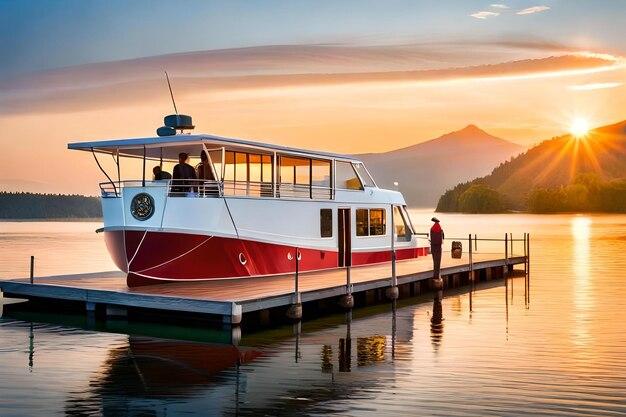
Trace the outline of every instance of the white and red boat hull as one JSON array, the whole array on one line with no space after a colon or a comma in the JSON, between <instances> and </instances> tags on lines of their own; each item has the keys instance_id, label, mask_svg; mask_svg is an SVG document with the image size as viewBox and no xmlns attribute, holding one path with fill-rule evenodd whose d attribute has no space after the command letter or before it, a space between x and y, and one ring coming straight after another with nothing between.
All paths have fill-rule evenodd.
<instances>
[{"instance_id":1,"label":"white and red boat hull","mask_svg":"<svg viewBox=\"0 0 626 417\"><path fill-rule=\"evenodd\" d=\"M235 238L199 234L153 231L125 230L105 231L105 238L108 250L117 266L128 274L127 282L130 287L158 283L164 281L189 281L239 278L294 273L296 266L296 248L292 246ZM300 257L298 268L302 272L335 268L339 266L338 251L299 247ZM352 265L357 266L390 261L391 253L388 249L377 251L356 251L352 253ZM396 249L397 260L409 259L427 255L427 248L421 247Z\"/></svg>"}]
</instances>

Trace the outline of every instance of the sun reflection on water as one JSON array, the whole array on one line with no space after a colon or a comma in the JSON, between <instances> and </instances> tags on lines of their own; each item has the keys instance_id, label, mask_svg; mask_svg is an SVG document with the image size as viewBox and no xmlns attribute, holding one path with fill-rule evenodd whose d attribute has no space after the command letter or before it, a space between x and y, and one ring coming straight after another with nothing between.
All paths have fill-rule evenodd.
<instances>
[{"instance_id":1,"label":"sun reflection on water","mask_svg":"<svg viewBox=\"0 0 626 417\"><path fill-rule=\"evenodd\" d=\"M572 218L571 225L571 232L573 240L573 261L574 283L575 287L573 292L574 296L574 305L575 309L574 314L575 324L572 328L572 332L573 342L578 345L586 345L591 342L591 335L588 328L590 312L594 306L593 287L590 270L590 259L591 253L590 244L592 220L588 217L580 216Z\"/></svg>"}]
</instances>

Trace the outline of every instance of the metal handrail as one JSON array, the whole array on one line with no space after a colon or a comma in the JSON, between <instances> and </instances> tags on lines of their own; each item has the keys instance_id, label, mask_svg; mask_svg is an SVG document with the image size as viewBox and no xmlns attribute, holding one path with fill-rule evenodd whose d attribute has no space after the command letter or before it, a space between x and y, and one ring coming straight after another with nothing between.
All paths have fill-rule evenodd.
<instances>
[{"instance_id":1,"label":"metal handrail","mask_svg":"<svg viewBox=\"0 0 626 417\"><path fill-rule=\"evenodd\" d=\"M99 183L102 197L107 198L120 197L120 190L126 187L139 187L143 188L168 187L168 196L187 197L208 197L241 196L269 198L275 198L333 199L336 191L331 187L314 185L292 184L279 183L275 185L271 182L226 180L222 181L191 179L170 179L168 180L154 180L150 181L134 180L125 180Z\"/></svg>"}]
</instances>

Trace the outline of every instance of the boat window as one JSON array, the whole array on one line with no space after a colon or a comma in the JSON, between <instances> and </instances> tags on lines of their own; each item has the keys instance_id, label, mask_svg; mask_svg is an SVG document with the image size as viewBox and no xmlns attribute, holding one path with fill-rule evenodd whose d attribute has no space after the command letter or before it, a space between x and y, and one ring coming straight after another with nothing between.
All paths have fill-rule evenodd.
<instances>
[{"instance_id":1,"label":"boat window","mask_svg":"<svg viewBox=\"0 0 626 417\"><path fill-rule=\"evenodd\" d=\"M272 163L272 156L268 155L262 155L262 166L261 164L262 172L261 177L263 182L267 182L271 183L273 182L273 178L272 171L273 170Z\"/></svg>"},{"instance_id":2,"label":"boat window","mask_svg":"<svg viewBox=\"0 0 626 417\"><path fill-rule=\"evenodd\" d=\"M209 150L209 156L212 163L217 174L217 178L221 180L222 174L222 151L220 150Z\"/></svg>"},{"instance_id":3,"label":"boat window","mask_svg":"<svg viewBox=\"0 0 626 417\"><path fill-rule=\"evenodd\" d=\"M311 159L311 183L312 187L311 194L312 198L332 198L331 181L331 161L325 160Z\"/></svg>"},{"instance_id":4,"label":"boat window","mask_svg":"<svg viewBox=\"0 0 626 417\"><path fill-rule=\"evenodd\" d=\"M336 188L340 189L357 190L363 190L363 187L351 163L347 162L337 161L336 164Z\"/></svg>"},{"instance_id":5,"label":"boat window","mask_svg":"<svg viewBox=\"0 0 626 417\"><path fill-rule=\"evenodd\" d=\"M368 209L356 209L356 236L369 236L369 226L368 213Z\"/></svg>"},{"instance_id":6,"label":"boat window","mask_svg":"<svg viewBox=\"0 0 626 417\"><path fill-rule=\"evenodd\" d=\"M386 234L386 213L385 209L356 209L356 232L357 236L377 236Z\"/></svg>"},{"instance_id":7,"label":"boat window","mask_svg":"<svg viewBox=\"0 0 626 417\"><path fill-rule=\"evenodd\" d=\"M332 213L332 209L320 209L320 232L322 238L329 237L333 236L332 224L332 220L333 216Z\"/></svg>"},{"instance_id":8,"label":"boat window","mask_svg":"<svg viewBox=\"0 0 626 417\"><path fill-rule=\"evenodd\" d=\"M369 234L373 236L380 235L386 235L385 209L369 209Z\"/></svg>"},{"instance_id":9,"label":"boat window","mask_svg":"<svg viewBox=\"0 0 626 417\"><path fill-rule=\"evenodd\" d=\"M280 155L280 160L279 178L280 188L280 195L284 197L310 197L310 159L306 158Z\"/></svg>"},{"instance_id":10,"label":"boat window","mask_svg":"<svg viewBox=\"0 0 626 417\"><path fill-rule=\"evenodd\" d=\"M225 154L224 180L224 192L228 194L234 194L235 187L234 183L235 177L235 153L231 151L226 151Z\"/></svg>"},{"instance_id":11,"label":"boat window","mask_svg":"<svg viewBox=\"0 0 626 417\"><path fill-rule=\"evenodd\" d=\"M362 181L363 181L363 185L367 187L374 187L376 186L373 179L368 172L365 167L363 163L353 163L352 165Z\"/></svg>"},{"instance_id":12,"label":"boat window","mask_svg":"<svg viewBox=\"0 0 626 417\"><path fill-rule=\"evenodd\" d=\"M249 182L261 182L261 155L257 154L249 154L248 159L249 157Z\"/></svg>"},{"instance_id":13,"label":"boat window","mask_svg":"<svg viewBox=\"0 0 626 417\"><path fill-rule=\"evenodd\" d=\"M248 191L247 188L248 175L247 158L247 154L245 153L235 152L235 174L234 195L246 195Z\"/></svg>"},{"instance_id":14,"label":"boat window","mask_svg":"<svg viewBox=\"0 0 626 417\"><path fill-rule=\"evenodd\" d=\"M410 226L406 217L400 206L395 206L393 211L395 231L398 240L410 240L412 233Z\"/></svg>"},{"instance_id":15,"label":"boat window","mask_svg":"<svg viewBox=\"0 0 626 417\"><path fill-rule=\"evenodd\" d=\"M415 233L415 228L413 225L407 209L407 205L402 205L401 210L405 219L406 223L408 227L408 233L413 234Z\"/></svg>"}]
</instances>

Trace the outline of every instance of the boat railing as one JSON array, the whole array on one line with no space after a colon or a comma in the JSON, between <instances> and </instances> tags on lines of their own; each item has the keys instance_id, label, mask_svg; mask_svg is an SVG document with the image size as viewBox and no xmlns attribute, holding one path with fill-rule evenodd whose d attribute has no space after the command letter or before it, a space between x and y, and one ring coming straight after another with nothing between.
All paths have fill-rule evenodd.
<instances>
[{"instance_id":1,"label":"boat railing","mask_svg":"<svg viewBox=\"0 0 626 417\"><path fill-rule=\"evenodd\" d=\"M150 189L167 187L169 197L203 198L212 197L235 196L269 198L324 199L329 200L334 198L334 188L327 186L285 183L279 183L275 185L271 182L253 181L239 181L229 180L219 181L188 179L172 179L168 180L154 180L150 181L130 180L107 182L100 183L101 194L102 198L111 198L120 197L123 188L143 188Z\"/></svg>"},{"instance_id":2,"label":"boat railing","mask_svg":"<svg viewBox=\"0 0 626 417\"><path fill-rule=\"evenodd\" d=\"M174 180L154 180L150 181L134 180L128 180L99 183L102 198L110 198L121 197L121 193L124 188L147 188L145 189L167 188L168 192L168 196L175 197L218 197L222 195L222 184L217 181L190 179L178 179Z\"/></svg>"}]
</instances>

